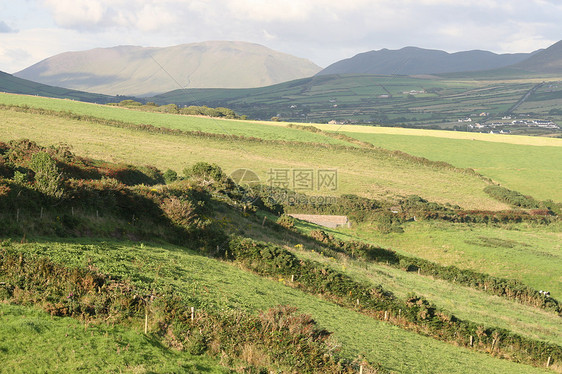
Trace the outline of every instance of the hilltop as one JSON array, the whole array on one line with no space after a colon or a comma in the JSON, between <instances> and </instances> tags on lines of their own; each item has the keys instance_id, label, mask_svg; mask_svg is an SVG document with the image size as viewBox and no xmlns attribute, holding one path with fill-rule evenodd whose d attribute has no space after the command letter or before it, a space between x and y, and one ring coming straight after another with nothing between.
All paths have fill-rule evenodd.
<instances>
[{"instance_id":1,"label":"hilltop","mask_svg":"<svg viewBox=\"0 0 562 374\"><path fill-rule=\"evenodd\" d=\"M240 88L264 86L314 75L321 69L310 61L272 50L261 45L243 42L217 41L210 41L201 43L185 44L163 48L132 46L121 46L63 53L46 59L14 74L15 76L50 85L111 95L129 95L142 96L169 91L181 87L197 88L202 87Z\"/></svg>"}]
</instances>

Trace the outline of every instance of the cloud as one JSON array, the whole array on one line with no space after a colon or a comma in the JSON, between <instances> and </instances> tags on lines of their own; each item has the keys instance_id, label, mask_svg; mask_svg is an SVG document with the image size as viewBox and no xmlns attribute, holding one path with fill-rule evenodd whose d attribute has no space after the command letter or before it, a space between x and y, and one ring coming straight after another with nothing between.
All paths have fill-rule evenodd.
<instances>
[{"instance_id":1,"label":"cloud","mask_svg":"<svg viewBox=\"0 0 562 374\"><path fill-rule=\"evenodd\" d=\"M442 49L451 52L472 49L485 49L497 52L526 52L546 47L559 39L562 34L562 3L558 0L384 0L193 0L38 0L42 10L56 27L56 40L40 34L25 47L34 59L49 57L48 51L52 54L74 49L84 49L123 44L150 46L164 46L210 40L239 40L263 44L271 48L309 59L323 66L365 51L384 48L396 49L411 45L425 48ZM26 45L29 32L17 46Z\"/></svg>"},{"instance_id":2,"label":"cloud","mask_svg":"<svg viewBox=\"0 0 562 374\"><path fill-rule=\"evenodd\" d=\"M11 28L6 22L2 21L0 21L0 33L13 33L17 32L17 31Z\"/></svg>"}]
</instances>

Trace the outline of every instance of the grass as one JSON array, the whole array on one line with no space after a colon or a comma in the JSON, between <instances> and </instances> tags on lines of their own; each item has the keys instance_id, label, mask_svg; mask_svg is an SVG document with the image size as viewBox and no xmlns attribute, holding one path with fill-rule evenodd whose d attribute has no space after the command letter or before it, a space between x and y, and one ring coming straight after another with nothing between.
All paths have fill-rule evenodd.
<instances>
[{"instance_id":1,"label":"grass","mask_svg":"<svg viewBox=\"0 0 562 374\"><path fill-rule=\"evenodd\" d=\"M326 264L336 270L345 272L356 280L375 285L382 285L384 289L391 291L399 298L405 299L408 293L412 292L425 297L440 307L463 319L471 320L484 325L501 327L529 337L562 345L562 327L559 316L554 313L521 304L504 298L428 276L421 276L414 272L408 272L378 263L369 263L359 260L353 260L346 256L325 257L319 253L323 250L313 240L305 240L301 237L285 231L279 233L264 230L258 221L242 219L228 214L224 220L232 231L244 230L245 235L262 241L269 241L289 249L299 257L309 259ZM319 230L329 231L328 229L305 221L296 221L296 227L301 231ZM275 221L275 217L268 215L268 219ZM297 249L303 245L303 250Z\"/></svg>"},{"instance_id":2,"label":"grass","mask_svg":"<svg viewBox=\"0 0 562 374\"><path fill-rule=\"evenodd\" d=\"M200 308L226 309L241 309L253 312L280 304L288 304L298 307L301 312L311 314L320 326L334 332L334 336L341 345L343 355L355 359L359 354L372 362L380 362L386 369L397 372L438 373L467 373L485 370L497 373L520 373L543 372L543 370L513 363L470 351L415 334L340 307L287 286L288 280L274 279L268 280L241 270L234 265L203 257L179 247L164 245L153 245L116 242L77 241L64 243L47 241L16 246L18 250L48 256L56 261L71 266L81 266L89 262L101 271L129 279L134 283L156 288L165 287L184 298L188 305L196 305Z\"/></svg>"},{"instance_id":3,"label":"grass","mask_svg":"<svg viewBox=\"0 0 562 374\"><path fill-rule=\"evenodd\" d=\"M69 111L77 114L111 120L115 120L140 124L147 124L155 126L188 131L198 131L228 135L233 135L290 141L315 142L333 144L348 144L342 141L319 134L304 134L299 130L287 128L237 120L232 120L171 114L146 112L118 107L78 102L77 101L18 95L0 94L0 104L11 105L21 105L58 111Z\"/></svg>"},{"instance_id":4,"label":"grass","mask_svg":"<svg viewBox=\"0 0 562 374\"><path fill-rule=\"evenodd\" d=\"M338 270L345 272L353 278L374 285L382 285L386 289L391 291L400 298L405 299L410 292L423 296L449 312L462 319L469 320L488 326L495 326L507 329L530 338L542 340L562 345L562 327L560 323L560 317L555 314L536 308L524 305L496 296L467 287L460 286L441 280L379 264L368 264L364 262L345 259L326 258L315 252L292 250L300 257L307 258L324 263Z\"/></svg>"},{"instance_id":5,"label":"grass","mask_svg":"<svg viewBox=\"0 0 562 374\"><path fill-rule=\"evenodd\" d=\"M213 360L205 356L192 356L187 353L169 349L161 345L159 341L149 335L120 326L111 326L103 324L86 326L77 320L71 318L53 317L46 313L33 308L0 303L0 360L2 364L0 371L15 373L46 372L75 372L79 371L105 373L117 372L134 373L165 372L208 373L228 373L226 369Z\"/></svg>"},{"instance_id":6,"label":"grass","mask_svg":"<svg viewBox=\"0 0 562 374\"><path fill-rule=\"evenodd\" d=\"M63 142L72 145L77 154L103 160L136 164L151 164L164 170L170 168L180 172L187 166L202 160L219 164L228 174L239 168L248 168L257 173L263 183L268 183L268 172L272 169L338 169L338 191L324 189L308 192L323 195L351 193L376 198L389 199L414 194L419 195L429 200L460 205L466 208L498 210L508 208L505 204L495 201L482 191L488 182L472 175L418 164L404 158L390 156L382 152L353 149L331 149L307 144L278 144L156 134L49 116L0 110L0 120L4 124L0 129L0 140L5 141L15 139L28 138L47 145ZM307 136L308 132L296 130L300 136Z\"/></svg>"},{"instance_id":7,"label":"grass","mask_svg":"<svg viewBox=\"0 0 562 374\"><path fill-rule=\"evenodd\" d=\"M506 187L534 197L543 200L551 199L555 201L562 201L562 191L559 187L562 176L562 170L559 166L562 155L562 140L549 138L505 136L498 135L494 137L506 142L496 142L493 136L481 136L478 140L464 139L454 139L432 136L415 136L399 134L393 134L348 132L344 131L345 134L387 149L398 150L437 161L444 161L462 168L471 168ZM509 143L510 140L520 144Z\"/></svg>"},{"instance_id":8,"label":"grass","mask_svg":"<svg viewBox=\"0 0 562 374\"><path fill-rule=\"evenodd\" d=\"M350 229L339 229L336 234L361 239L401 253L423 258L445 265L453 265L508 279L516 279L536 289L550 291L552 296L558 299L562 298L562 278L559 271L562 266L561 248L562 236L559 225L537 226L518 224L497 227L480 224L457 224L444 222L429 221L425 222L412 222L402 225L404 233L380 234L367 224L356 225Z\"/></svg>"}]
</instances>

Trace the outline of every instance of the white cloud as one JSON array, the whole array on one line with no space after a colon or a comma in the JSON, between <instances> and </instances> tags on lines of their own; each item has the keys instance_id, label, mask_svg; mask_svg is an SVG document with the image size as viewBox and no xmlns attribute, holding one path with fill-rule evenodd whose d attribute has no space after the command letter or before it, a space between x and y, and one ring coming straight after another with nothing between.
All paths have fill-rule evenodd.
<instances>
[{"instance_id":1,"label":"white cloud","mask_svg":"<svg viewBox=\"0 0 562 374\"><path fill-rule=\"evenodd\" d=\"M485 49L497 52L526 52L545 47L559 39L562 34L562 3L557 0L306 0L56 0L37 0L60 29L42 33L36 31L37 42L26 43L31 31L9 19L4 19L10 27L26 31L12 47L2 44L4 49L25 48L34 59L44 58L66 50L125 44L162 46L209 40L241 40L263 44L271 48L310 59L324 66L357 53L383 48L395 49L410 45L445 50L451 52L470 49ZM14 39L8 34L0 34L0 43ZM19 68L24 68L28 58L19 61ZM8 65L7 56L1 62ZM14 58L11 66L18 65Z\"/></svg>"},{"instance_id":2,"label":"white cloud","mask_svg":"<svg viewBox=\"0 0 562 374\"><path fill-rule=\"evenodd\" d=\"M103 1L89 0L44 0L45 5L51 10L54 20L58 25L66 28L87 29L102 23L107 12L107 6Z\"/></svg>"}]
</instances>

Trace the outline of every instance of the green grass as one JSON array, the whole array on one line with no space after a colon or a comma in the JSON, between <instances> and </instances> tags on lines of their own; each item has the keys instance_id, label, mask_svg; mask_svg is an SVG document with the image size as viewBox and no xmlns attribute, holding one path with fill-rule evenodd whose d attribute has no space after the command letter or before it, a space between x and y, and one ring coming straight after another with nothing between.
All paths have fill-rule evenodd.
<instances>
[{"instance_id":1,"label":"green grass","mask_svg":"<svg viewBox=\"0 0 562 374\"><path fill-rule=\"evenodd\" d=\"M408 293L412 292L425 297L444 309L460 318L470 320L488 326L495 326L511 330L525 336L562 345L562 327L559 316L554 313L526 305L504 298L428 276L421 276L414 272L408 272L378 263L369 263L359 260L353 260L346 256L325 257L319 253L323 249L311 240L306 240L288 231L278 232L264 230L258 221L242 219L233 215L228 215L224 221L229 223L230 231L244 230L245 235L262 241L268 241L288 248L297 256L326 264L338 271L344 272L356 280L375 285L381 285L401 299L405 299ZM320 229L343 237L347 230L342 233L303 221L296 221L296 227L300 230L307 232ZM267 219L275 221L276 217L269 215ZM300 250L298 244L304 245L304 249ZM346 241L351 238L346 236Z\"/></svg>"},{"instance_id":2,"label":"green grass","mask_svg":"<svg viewBox=\"0 0 562 374\"><path fill-rule=\"evenodd\" d=\"M534 197L543 200L551 199L555 201L562 201L562 190L559 185L562 180L562 169L559 164L562 159L562 140L559 146L541 146L501 143L478 140L460 139L452 139L424 136L414 136L391 134L373 134L350 132L342 132L347 135L387 149L396 150L438 161L444 161L462 168L472 168L506 187Z\"/></svg>"},{"instance_id":3,"label":"green grass","mask_svg":"<svg viewBox=\"0 0 562 374\"><path fill-rule=\"evenodd\" d=\"M77 320L71 318L55 317L34 308L0 303L0 359L2 363L1 372L19 373L42 372L83 372L112 373L116 372L135 373L164 372L203 373L227 373L228 371L213 360L205 356L192 356L187 353L166 348L156 339L139 331L132 330L121 326L111 326L104 324L91 324L86 326Z\"/></svg>"},{"instance_id":4,"label":"green grass","mask_svg":"<svg viewBox=\"0 0 562 374\"><path fill-rule=\"evenodd\" d=\"M421 276L414 272L408 272L388 266L377 264L367 264L362 261L343 259L326 258L315 252L292 249L300 257L307 258L327 264L337 270L345 272L353 278L374 285L382 285L385 289L390 291L400 298L405 299L409 292L413 292L426 298L445 310L462 319L468 320L488 326L497 326L531 338L562 345L562 326L560 322L560 317L553 313L525 305L467 287L460 286L441 280L426 276Z\"/></svg>"},{"instance_id":5,"label":"green grass","mask_svg":"<svg viewBox=\"0 0 562 374\"><path fill-rule=\"evenodd\" d=\"M443 222L428 221L424 222L411 222L402 225L404 233L381 234L367 224L361 224L349 229L338 230L339 235L361 239L401 253L423 258L445 265L454 265L461 268L466 268L504 278L519 280L536 289L550 291L552 296L558 299L562 298L562 278L560 272L562 267L561 244L562 234L559 224L540 226L517 224L497 227L480 224L458 224Z\"/></svg>"},{"instance_id":6,"label":"green grass","mask_svg":"<svg viewBox=\"0 0 562 374\"><path fill-rule=\"evenodd\" d=\"M338 169L338 190L334 191L324 189L308 192L312 194L327 195L351 193L374 198L388 199L415 194L432 201L455 204L471 209L481 208L495 210L508 208L505 204L495 201L482 191L488 183L473 175L421 165L401 157L390 156L383 152L355 149L331 149L307 144L279 144L158 134L119 128L57 117L0 110L0 141L25 138L37 141L42 145L63 143L71 144L77 154L108 161L125 162L139 165L151 164L164 170L170 168L180 172L186 167L202 160L219 164L228 174L239 168L248 168L257 173L263 183L268 183L270 169ZM294 129L300 138L308 136L309 132Z\"/></svg>"},{"instance_id":7,"label":"green grass","mask_svg":"<svg viewBox=\"0 0 562 374\"><path fill-rule=\"evenodd\" d=\"M18 95L0 94L0 104L11 105L21 105L58 111L69 111L77 114L111 120L115 120L139 124L147 124L160 127L190 131L200 131L218 134L231 135L290 141L314 142L332 144L349 144L320 134L303 134L300 130L245 121L179 115L175 114L156 113L103 105L84 103L77 101Z\"/></svg>"},{"instance_id":8,"label":"green grass","mask_svg":"<svg viewBox=\"0 0 562 374\"><path fill-rule=\"evenodd\" d=\"M311 314L320 326L332 331L335 338L341 345L343 355L352 359L360 355L372 362L380 362L385 368L397 372L438 373L475 373L485 370L496 373L522 373L543 372L543 370L513 363L470 351L415 334L340 307L287 286L288 280L274 279L268 280L241 270L237 266L200 256L181 247L113 242L97 242L78 240L72 243L57 243L48 241L15 246L20 251L47 256L58 262L71 266L82 266L89 263L97 267L100 271L123 277L134 283L158 289L164 287L182 297L188 305L217 309L240 309L253 312L280 304L288 304L298 307L301 312Z\"/></svg>"}]
</instances>

